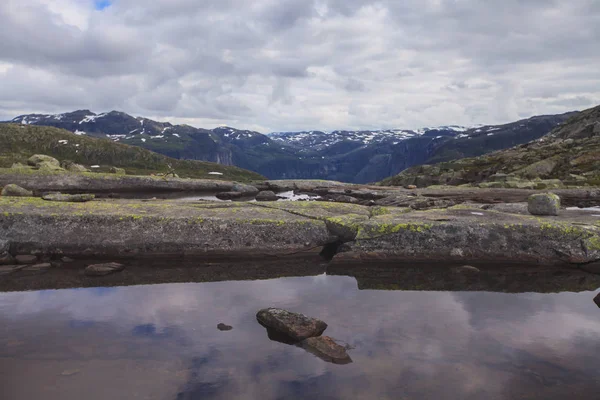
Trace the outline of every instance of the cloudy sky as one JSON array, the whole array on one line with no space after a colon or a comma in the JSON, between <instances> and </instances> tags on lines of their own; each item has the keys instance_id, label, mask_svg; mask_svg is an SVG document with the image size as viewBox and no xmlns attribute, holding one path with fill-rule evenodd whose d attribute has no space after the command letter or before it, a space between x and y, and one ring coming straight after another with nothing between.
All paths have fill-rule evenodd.
<instances>
[{"instance_id":1,"label":"cloudy sky","mask_svg":"<svg viewBox=\"0 0 600 400\"><path fill-rule=\"evenodd\" d=\"M0 120L31 112L56 113L86 108L99 113L115 109L146 117L209 128L224 124L263 132L307 129L412 128L448 124L502 123L537 114L566 112L600 104L600 0L401 0L68 0L0 0Z\"/></svg>"}]
</instances>

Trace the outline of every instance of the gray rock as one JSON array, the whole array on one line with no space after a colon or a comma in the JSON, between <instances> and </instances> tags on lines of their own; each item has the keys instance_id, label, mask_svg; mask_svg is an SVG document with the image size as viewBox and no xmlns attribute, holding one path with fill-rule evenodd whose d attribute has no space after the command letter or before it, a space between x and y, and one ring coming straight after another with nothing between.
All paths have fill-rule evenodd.
<instances>
[{"instance_id":1,"label":"gray rock","mask_svg":"<svg viewBox=\"0 0 600 400\"><path fill-rule=\"evenodd\" d=\"M7 240L0 239L0 254L5 253L3 252L8 252L10 248L10 242Z\"/></svg>"},{"instance_id":2,"label":"gray rock","mask_svg":"<svg viewBox=\"0 0 600 400\"><path fill-rule=\"evenodd\" d=\"M452 269L453 272L463 274L467 274L478 273L481 271L477 268L469 265L465 265L457 267L456 267Z\"/></svg>"},{"instance_id":3,"label":"gray rock","mask_svg":"<svg viewBox=\"0 0 600 400\"><path fill-rule=\"evenodd\" d=\"M126 170L122 168L115 167L111 167L109 170L109 173L120 175L126 175Z\"/></svg>"},{"instance_id":4,"label":"gray rock","mask_svg":"<svg viewBox=\"0 0 600 400\"><path fill-rule=\"evenodd\" d=\"M60 166L60 162L56 159L50 156L39 154L37 154L30 157L27 162L30 166L40 169L46 168L47 169L62 169Z\"/></svg>"},{"instance_id":5,"label":"gray rock","mask_svg":"<svg viewBox=\"0 0 600 400\"><path fill-rule=\"evenodd\" d=\"M61 202L87 202L93 200L96 196L93 194L71 194L53 193L42 196L42 200Z\"/></svg>"},{"instance_id":6,"label":"gray rock","mask_svg":"<svg viewBox=\"0 0 600 400\"><path fill-rule=\"evenodd\" d=\"M124 270L125 266L122 264L111 262L112 263L95 264L87 266L84 271L85 275L90 276L103 276L107 275Z\"/></svg>"},{"instance_id":7,"label":"gray rock","mask_svg":"<svg viewBox=\"0 0 600 400\"><path fill-rule=\"evenodd\" d=\"M360 203L358 199L354 197L346 195L329 195L325 197L326 200L343 203L355 204Z\"/></svg>"},{"instance_id":8,"label":"gray rock","mask_svg":"<svg viewBox=\"0 0 600 400\"><path fill-rule=\"evenodd\" d=\"M223 331L229 331L233 329L233 327L229 325L227 325L223 323L219 323L217 326L218 330Z\"/></svg>"},{"instance_id":9,"label":"gray rock","mask_svg":"<svg viewBox=\"0 0 600 400\"><path fill-rule=\"evenodd\" d=\"M74 259L73 259L65 256L61 258L61 261L65 263L71 263L75 261Z\"/></svg>"},{"instance_id":10,"label":"gray rock","mask_svg":"<svg viewBox=\"0 0 600 400\"><path fill-rule=\"evenodd\" d=\"M560 208L560 199L557 195L550 193L544 194L535 194L530 196L528 200L528 209L529 213L533 215L550 216L554 216L558 215Z\"/></svg>"},{"instance_id":11,"label":"gray rock","mask_svg":"<svg viewBox=\"0 0 600 400\"><path fill-rule=\"evenodd\" d=\"M217 192L216 197L221 200L231 200L238 199L243 197L243 193L230 191L231 192L224 192L218 193Z\"/></svg>"},{"instance_id":12,"label":"gray rock","mask_svg":"<svg viewBox=\"0 0 600 400\"><path fill-rule=\"evenodd\" d=\"M83 165L72 162L62 162L61 165L64 169L70 172L89 172L89 170L84 166Z\"/></svg>"},{"instance_id":13,"label":"gray rock","mask_svg":"<svg viewBox=\"0 0 600 400\"><path fill-rule=\"evenodd\" d=\"M8 251L3 251L5 252L0 252L0 265L8 265L16 263L14 259Z\"/></svg>"},{"instance_id":14,"label":"gray rock","mask_svg":"<svg viewBox=\"0 0 600 400\"><path fill-rule=\"evenodd\" d=\"M326 323L318 319L308 317L304 314L294 313L286 310L275 308L268 308L259 311L256 316L258 321L264 326L272 329L295 340L300 341L312 337L321 335L327 327Z\"/></svg>"},{"instance_id":15,"label":"gray rock","mask_svg":"<svg viewBox=\"0 0 600 400\"><path fill-rule=\"evenodd\" d=\"M35 264L37 261L37 256L33 255L17 255L15 258L18 264Z\"/></svg>"},{"instance_id":16,"label":"gray rock","mask_svg":"<svg viewBox=\"0 0 600 400\"><path fill-rule=\"evenodd\" d=\"M23 188L15 184L8 184L2 189L1 194L2 196L11 197L29 197L33 196L33 192Z\"/></svg>"},{"instance_id":17,"label":"gray rock","mask_svg":"<svg viewBox=\"0 0 600 400\"><path fill-rule=\"evenodd\" d=\"M320 336L318 337L313 337L303 340L300 345L306 350L324 360L324 361L331 362L335 364L347 364L353 362L347 353L346 348L338 344L329 336Z\"/></svg>"},{"instance_id":18,"label":"gray rock","mask_svg":"<svg viewBox=\"0 0 600 400\"><path fill-rule=\"evenodd\" d=\"M272 191L263 191L259 192L256 196L256 200L259 201L274 201L278 200L278 196Z\"/></svg>"},{"instance_id":19,"label":"gray rock","mask_svg":"<svg viewBox=\"0 0 600 400\"><path fill-rule=\"evenodd\" d=\"M22 269L24 271L43 271L52 268L52 264L50 263L39 263L41 264L36 264L30 265Z\"/></svg>"}]
</instances>

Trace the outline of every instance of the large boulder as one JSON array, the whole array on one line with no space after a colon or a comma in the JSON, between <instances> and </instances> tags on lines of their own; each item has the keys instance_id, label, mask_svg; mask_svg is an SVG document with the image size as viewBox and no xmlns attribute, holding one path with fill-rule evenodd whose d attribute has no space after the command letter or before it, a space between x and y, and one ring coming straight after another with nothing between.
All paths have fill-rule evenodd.
<instances>
[{"instance_id":1,"label":"large boulder","mask_svg":"<svg viewBox=\"0 0 600 400\"><path fill-rule=\"evenodd\" d=\"M93 194L71 194L53 193L42 196L42 200L61 202L87 202L93 200L96 196Z\"/></svg>"},{"instance_id":2,"label":"large boulder","mask_svg":"<svg viewBox=\"0 0 600 400\"><path fill-rule=\"evenodd\" d=\"M303 314L295 313L285 310L277 308L267 308L259 311L256 316L258 321L264 326L274 330L295 340L300 341L313 337L321 335L328 325L319 319L311 318Z\"/></svg>"},{"instance_id":3,"label":"large boulder","mask_svg":"<svg viewBox=\"0 0 600 400\"><path fill-rule=\"evenodd\" d=\"M70 172L89 172L89 170L84 166L80 164L75 163L71 161L65 161L61 162L61 167Z\"/></svg>"},{"instance_id":4,"label":"large boulder","mask_svg":"<svg viewBox=\"0 0 600 400\"><path fill-rule=\"evenodd\" d=\"M272 191L266 190L267 191L262 191L257 194L256 196L256 200L259 201L276 201L278 200L278 196Z\"/></svg>"},{"instance_id":5,"label":"large boulder","mask_svg":"<svg viewBox=\"0 0 600 400\"><path fill-rule=\"evenodd\" d=\"M353 362L347 353L346 348L338 344L329 336L319 336L317 337L313 337L303 340L300 344L304 349L324 360L336 364L347 364Z\"/></svg>"},{"instance_id":6,"label":"large boulder","mask_svg":"<svg viewBox=\"0 0 600 400\"><path fill-rule=\"evenodd\" d=\"M528 209L529 213L533 215L548 216L557 216L560 209L560 197L554 194L550 193L544 194L535 194L530 196L528 200Z\"/></svg>"},{"instance_id":7,"label":"large boulder","mask_svg":"<svg viewBox=\"0 0 600 400\"><path fill-rule=\"evenodd\" d=\"M30 191L19 186L15 184L8 184L2 189L1 194L2 196L13 197L29 197L33 196L33 192Z\"/></svg>"},{"instance_id":8,"label":"large boulder","mask_svg":"<svg viewBox=\"0 0 600 400\"><path fill-rule=\"evenodd\" d=\"M44 168L50 168L61 169L60 162L56 159L50 156L39 154L37 154L30 157L27 162L29 165L39 169Z\"/></svg>"},{"instance_id":9,"label":"large boulder","mask_svg":"<svg viewBox=\"0 0 600 400\"><path fill-rule=\"evenodd\" d=\"M95 264L87 266L84 271L85 275L90 276L103 276L111 274L117 272L122 271L125 267L124 265L119 263L111 262L112 263Z\"/></svg>"}]
</instances>

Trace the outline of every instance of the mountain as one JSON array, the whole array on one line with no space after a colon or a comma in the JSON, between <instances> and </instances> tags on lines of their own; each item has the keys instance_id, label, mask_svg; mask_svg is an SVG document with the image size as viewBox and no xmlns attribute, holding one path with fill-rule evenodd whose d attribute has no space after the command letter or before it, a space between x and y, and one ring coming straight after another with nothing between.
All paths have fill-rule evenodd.
<instances>
[{"instance_id":1,"label":"mountain","mask_svg":"<svg viewBox=\"0 0 600 400\"><path fill-rule=\"evenodd\" d=\"M513 187L545 189L550 187L600 185L600 106L572 115L569 119L546 135L531 142L477 157L460 159L433 164L413 167L383 181L384 185L407 185L428 186L436 184L458 185L465 184L476 184L482 187Z\"/></svg>"},{"instance_id":2,"label":"mountain","mask_svg":"<svg viewBox=\"0 0 600 400\"><path fill-rule=\"evenodd\" d=\"M25 164L27 159L34 154L45 154L63 161L67 160L88 166L93 165L100 165L99 171L106 171L112 166L124 168L130 173L140 174L161 173L167 172L170 164L180 177L201 178L207 179L214 178L226 180L245 181L264 179L261 175L233 166L227 166L209 162L175 159L138 147L115 142L110 139L96 138L81 134L76 134L66 130L52 127L44 126L9 124L0 124L0 168L8 168L18 162Z\"/></svg>"},{"instance_id":3,"label":"mountain","mask_svg":"<svg viewBox=\"0 0 600 400\"><path fill-rule=\"evenodd\" d=\"M54 115L38 114L21 115L9 122L27 125L42 125L63 128L82 136L93 136L148 149L174 158L210 161L251 170L272 179L324 179L358 183L374 182L396 174L411 166L478 155L528 142L542 136L567 119L571 114L540 116L504 125L471 127L445 126L415 130L384 130L279 132L266 135L257 132L226 127L221 127L210 130L159 122L114 111L98 114L85 109L72 112Z\"/></svg>"}]
</instances>

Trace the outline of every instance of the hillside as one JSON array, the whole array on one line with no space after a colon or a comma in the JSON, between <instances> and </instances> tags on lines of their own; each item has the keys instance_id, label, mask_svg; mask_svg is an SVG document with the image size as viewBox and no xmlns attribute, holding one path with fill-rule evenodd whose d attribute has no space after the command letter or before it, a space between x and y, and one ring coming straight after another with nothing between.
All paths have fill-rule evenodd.
<instances>
[{"instance_id":1,"label":"hillside","mask_svg":"<svg viewBox=\"0 0 600 400\"><path fill-rule=\"evenodd\" d=\"M68 131L52 127L27 125L7 124L0 124L0 168L9 168L15 162L25 163L30 156L37 153L49 155L62 161L67 160L88 166L93 165L100 165L99 171L106 171L112 166L124 168L131 174L163 173L167 171L169 163L180 177L199 178L212 178L228 180L245 181L263 178L259 174L239 168L207 162L187 160L178 160L137 147L115 142L109 139L103 139L77 135ZM224 175L209 174L209 172L217 172Z\"/></svg>"},{"instance_id":2,"label":"hillside","mask_svg":"<svg viewBox=\"0 0 600 400\"><path fill-rule=\"evenodd\" d=\"M398 175L383 181L383 185L416 185L420 187L438 184L456 185L467 184L477 184L483 187L531 187L538 188L562 186L600 185L600 106L578 113L543 137L529 143L477 157L462 159L430 165L423 165L407 169Z\"/></svg>"},{"instance_id":3,"label":"hillside","mask_svg":"<svg viewBox=\"0 0 600 400\"><path fill-rule=\"evenodd\" d=\"M160 122L115 111L97 114L85 109L72 112L54 115L38 114L23 115L15 118L11 122L26 125L52 126L66 129L79 135L102 138L151 150L174 158L210 161L251 170L273 179L324 179L358 183L374 182L396 174L405 169L417 165L474 156L528 142L542 136L567 119L571 114L539 116L507 124L494 126L464 127L452 125L411 130L394 129L386 130L280 132L266 135L257 132L226 127L220 127L211 130Z\"/></svg>"}]
</instances>

